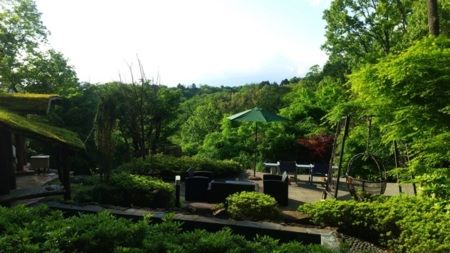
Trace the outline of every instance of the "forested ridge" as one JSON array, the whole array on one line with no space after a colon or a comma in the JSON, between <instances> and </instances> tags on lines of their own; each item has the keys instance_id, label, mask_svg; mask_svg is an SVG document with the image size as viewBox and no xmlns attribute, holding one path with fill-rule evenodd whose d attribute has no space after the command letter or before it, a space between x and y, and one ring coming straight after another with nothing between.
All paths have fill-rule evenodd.
<instances>
[{"instance_id":1,"label":"forested ridge","mask_svg":"<svg viewBox=\"0 0 450 253\"><path fill-rule=\"evenodd\" d=\"M328 162L336 124L343 116L351 115L352 123L344 153L346 162L353 155L366 150L367 118L372 114L371 151L381 157L390 171L394 170L393 141L399 142L408 156L408 166L397 170L391 175L407 175L402 180L410 180L413 174L425 194L445 198L450 191L449 172L450 158L450 107L448 101L450 94L450 41L448 37L450 28L450 1L378 0L335 0L322 16L326 21L326 42L321 47L330 57L324 66L312 66L304 77L288 77L277 84L259 80L236 87L214 87L207 84L180 84L174 88L145 78L144 74L131 83L114 82L101 84L79 82L75 71L63 54L52 49L47 40L48 31L40 19L40 14L33 0L3 0L0 5L0 89L4 92L59 94L64 99L43 119L54 125L76 132L85 143L86 149L73 159L73 166L77 173L86 173L95 168L110 170L133 159L151 159L152 155L161 153L176 156L190 156L220 160L236 160L246 169L252 166L255 135L253 122L232 122L225 117L257 106L287 118L290 122L259 124L257 153L259 169L264 161L295 160L299 163ZM33 152L52 153L51 148L30 141L29 147ZM438 12L429 12L434 3Z\"/></svg>"}]
</instances>

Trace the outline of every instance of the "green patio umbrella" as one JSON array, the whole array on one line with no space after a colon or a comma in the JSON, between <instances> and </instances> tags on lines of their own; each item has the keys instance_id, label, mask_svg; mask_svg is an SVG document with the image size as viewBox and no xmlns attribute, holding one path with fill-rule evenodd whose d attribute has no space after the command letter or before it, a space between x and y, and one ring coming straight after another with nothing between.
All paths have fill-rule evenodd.
<instances>
[{"instance_id":1,"label":"green patio umbrella","mask_svg":"<svg viewBox=\"0 0 450 253\"><path fill-rule=\"evenodd\" d=\"M256 171L257 139L257 130L258 122L284 122L288 121L287 119L270 112L265 110L261 108L256 107L252 109L251 109L235 114L226 118L230 119L228 120L237 121L246 121L255 122L255 138L254 171L254 177L256 177Z\"/></svg>"}]
</instances>

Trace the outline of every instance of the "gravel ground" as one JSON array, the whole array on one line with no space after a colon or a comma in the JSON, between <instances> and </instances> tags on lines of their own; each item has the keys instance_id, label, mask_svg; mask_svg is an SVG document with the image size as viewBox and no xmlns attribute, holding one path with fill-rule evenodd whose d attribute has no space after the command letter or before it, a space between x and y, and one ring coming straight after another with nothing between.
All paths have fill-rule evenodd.
<instances>
[{"instance_id":1,"label":"gravel ground","mask_svg":"<svg viewBox=\"0 0 450 253\"><path fill-rule=\"evenodd\" d=\"M346 248L351 252L357 253L361 252L382 253L387 253L391 251L381 248L371 243L358 238L354 237L338 232L336 232L336 237L346 244ZM292 226L311 227L318 227L310 222L308 216L299 213L295 211L283 211L284 218L283 218L286 223Z\"/></svg>"},{"instance_id":2,"label":"gravel ground","mask_svg":"<svg viewBox=\"0 0 450 253\"><path fill-rule=\"evenodd\" d=\"M383 253L388 253L389 251L390 250L383 249L371 243L361 240L357 238L353 237L343 234L339 234L340 237L343 242L348 245L349 252L356 252L354 253L362 252Z\"/></svg>"}]
</instances>

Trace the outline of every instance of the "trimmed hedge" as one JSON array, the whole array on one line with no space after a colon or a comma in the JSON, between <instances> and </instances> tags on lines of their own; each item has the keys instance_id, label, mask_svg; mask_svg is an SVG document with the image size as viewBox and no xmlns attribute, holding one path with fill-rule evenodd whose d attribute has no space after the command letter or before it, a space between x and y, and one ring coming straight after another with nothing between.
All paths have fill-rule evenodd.
<instances>
[{"instance_id":1,"label":"trimmed hedge","mask_svg":"<svg viewBox=\"0 0 450 253\"><path fill-rule=\"evenodd\" d=\"M242 170L237 162L229 161L219 161L207 159L190 157L186 156L180 157L175 157L158 154L149 157L145 160L139 159L135 159L128 163L122 164L116 170L128 172L132 174L149 175L167 180L174 180L175 175L180 175L184 177L188 168L192 167L194 170L198 171L205 170L214 172L214 177L219 178L234 177Z\"/></svg>"},{"instance_id":2,"label":"trimmed hedge","mask_svg":"<svg viewBox=\"0 0 450 253\"><path fill-rule=\"evenodd\" d=\"M169 208L174 206L175 200L174 186L161 180L147 176L126 174L127 173L115 173L111 175L109 182L98 182L93 185L82 190L75 196L75 200L79 202L88 202L93 201L101 203L122 206L133 206L155 208Z\"/></svg>"},{"instance_id":3,"label":"trimmed hedge","mask_svg":"<svg viewBox=\"0 0 450 253\"><path fill-rule=\"evenodd\" d=\"M256 237L253 241L247 240L242 236L235 234L228 228L212 233L200 229L193 231L182 231L180 222L173 221L170 215L164 218L162 223L152 223L148 216L138 221L134 221L122 218L117 218L107 212L103 212L96 214L85 214L64 218L61 211L50 211L47 206L42 205L36 208L27 208L23 206L18 206L12 209L0 207L0 252L83 252L87 253L102 252L132 252L136 253L151 252L196 252L200 253L237 252L335 252L320 245L303 245L295 241L280 245L277 240L267 237Z\"/></svg>"},{"instance_id":4,"label":"trimmed hedge","mask_svg":"<svg viewBox=\"0 0 450 253\"><path fill-rule=\"evenodd\" d=\"M341 201L332 199L311 204L305 204L299 207L297 211L311 216L311 221L322 226L330 226L337 227L343 232L378 244L387 246L397 252L450 252L450 206L442 207L436 199L417 197L400 196L391 197L383 196L375 197L369 201L359 202L354 200L346 201Z\"/></svg>"}]
</instances>

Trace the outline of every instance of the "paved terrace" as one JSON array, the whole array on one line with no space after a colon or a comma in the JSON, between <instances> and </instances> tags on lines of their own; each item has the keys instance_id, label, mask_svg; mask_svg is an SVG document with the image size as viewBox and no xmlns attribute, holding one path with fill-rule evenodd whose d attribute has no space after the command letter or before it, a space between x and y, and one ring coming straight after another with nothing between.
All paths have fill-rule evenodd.
<instances>
[{"instance_id":1,"label":"paved terrace","mask_svg":"<svg viewBox=\"0 0 450 253\"><path fill-rule=\"evenodd\" d=\"M219 229L224 226L230 226L234 231L245 230L248 235L261 234L267 234L277 239L277 235L281 241L294 239L299 241L319 243L329 248L339 249L340 239L336 237L334 229L322 229L292 226L288 226L284 224L265 222L237 221L193 214L176 214L175 219L183 222L186 226L207 228L214 231ZM298 180L295 184L294 178L290 175L289 196L289 206L279 208L286 212L294 213L298 206L305 203L314 203L322 200L324 187L320 177L315 177L312 185L308 181L308 175L298 175ZM152 213L155 219L160 219L164 213L132 208L115 208L109 209L96 205L86 205L82 206L66 204L56 201L45 202L52 208L59 209L69 213L76 213L80 212L95 213L103 210L107 210L116 215L124 217L138 218L146 214ZM22 176L17 178L18 189L23 188L41 186L58 177L55 173L49 173L47 174ZM249 170L239 174L238 180L247 180L259 185L259 191L263 192L263 184L262 180L249 180L253 175L253 171ZM200 203L187 203L184 199L184 185L182 184L180 189L181 191L181 201L184 206L190 205L195 207L204 208L208 208L210 204ZM399 194L399 189L397 184L389 182L385 194L391 196ZM350 199L351 197L346 187L345 182L343 182L340 187L338 199ZM33 199L18 201L15 203L31 204L35 203L41 199ZM402 186L402 189L405 194L412 194L412 187L408 186ZM256 177L262 178L264 173L257 172Z\"/></svg>"},{"instance_id":2,"label":"paved terrace","mask_svg":"<svg viewBox=\"0 0 450 253\"><path fill-rule=\"evenodd\" d=\"M322 200L325 187L321 177L315 175L313 183L309 183L307 174L297 175L297 183L295 183L294 175L289 175L290 180L289 189L289 202L287 206L279 208L285 211L296 211L299 205L306 203L314 203ZM263 180L250 180L254 174L253 170L248 170L241 173L237 179L244 181L250 181L259 185L259 191L263 192ZM341 178L337 199L344 200L348 200L352 198L347 188L344 178ZM400 195L398 184L394 183L388 183L386 188L385 195L390 196ZM413 189L411 185L402 185L402 194L413 195ZM181 200L184 201L184 184L181 187ZM265 173L261 172L256 172L256 178L262 178ZM225 180L237 180L235 178Z\"/></svg>"}]
</instances>

